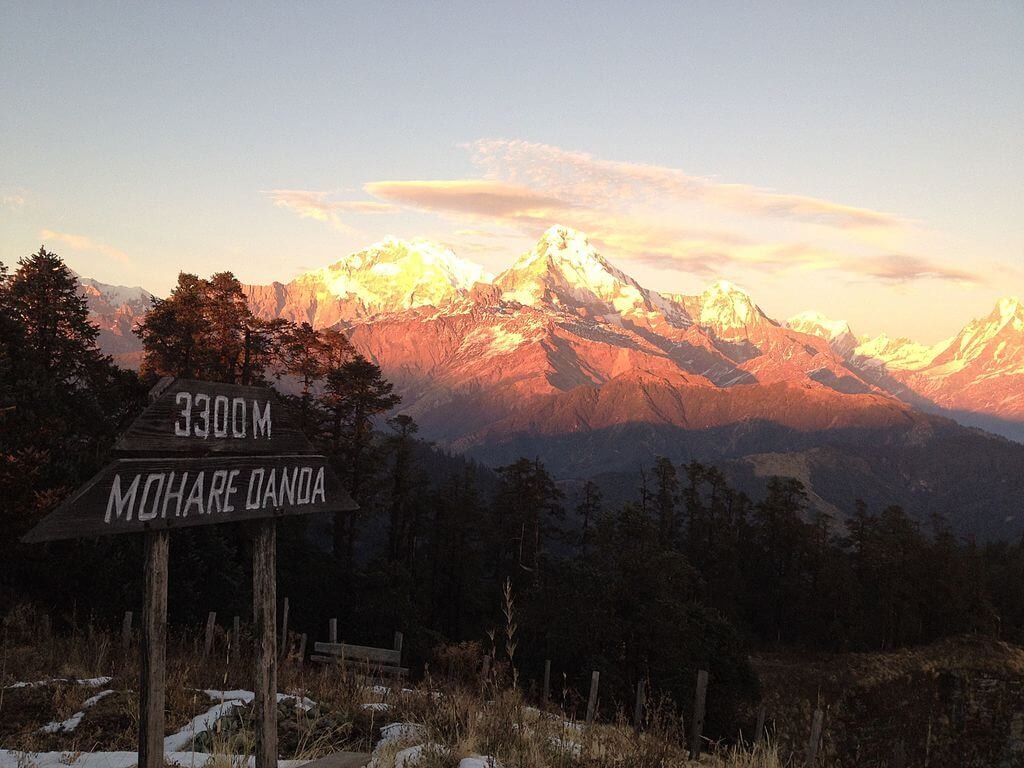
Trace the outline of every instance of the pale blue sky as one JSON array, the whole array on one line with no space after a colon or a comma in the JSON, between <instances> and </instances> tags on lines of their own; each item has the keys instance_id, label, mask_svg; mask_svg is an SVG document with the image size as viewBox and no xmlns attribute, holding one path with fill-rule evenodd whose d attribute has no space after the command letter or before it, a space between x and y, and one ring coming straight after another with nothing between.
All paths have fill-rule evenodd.
<instances>
[{"instance_id":1,"label":"pale blue sky","mask_svg":"<svg viewBox=\"0 0 1024 768\"><path fill-rule=\"evenodd\" d=\"M547 211L512 212L438 198L436 190L364 186L387 181L486 180L557 198L572 208L550 214L585 229L594 221L631 230L629 242L598 231L598 245L617 265L653 287L690 292L718 273L745 285L770 314L782 317L808 307L847 317L859 333L888 330L934 340L990 307L999 295L1024 291L1024 3L1019 2L825 3L362 3L0 3L0 260L10 263L45 241L81 273L166 292L177 271L233 270L245 281L285 280L389 234L433 237L497 272L533 239ZM892 216L882 225L832 221L834 205ZM567 183L548 179L572 153L586 153ZM341 202L377 201L384 213L353 212ZM314 209L272 189L316 193ZM773 194L812 199L795 214ZM597 173L604 193L591 200L584 188ZM625 177L633 186L627 203L613 192ZM686 188L663 199L665 177ZM641 164L657 169L653 185Z\"/></svg>"}]
</instances>

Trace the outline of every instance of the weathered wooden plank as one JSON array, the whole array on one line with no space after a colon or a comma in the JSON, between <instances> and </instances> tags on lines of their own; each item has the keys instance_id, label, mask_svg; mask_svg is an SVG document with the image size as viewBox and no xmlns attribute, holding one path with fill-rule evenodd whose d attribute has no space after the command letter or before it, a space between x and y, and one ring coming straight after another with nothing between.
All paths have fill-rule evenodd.
<instances>
[{"instance_id":1,"label":"weathered wooden plank","mask_svg":"<svg viewBox=\"0 0 1024 768\"><path fill-rule=\"evenodd\" d=\"M590 726L593 724L596 714L598 698L598 693L600 674L598 671L593 671L592 674L586 716L586 726Z\"/></svg>"},{"instance_id":2,"label":"weathered wooden plank","mask_svg":"<svg viewBox=\"0 0 1024 768\"><path fill-rule=\"evenodd\" d=\"M805 768L812 768L816 765L819 746L820 745L824 714L821 709L815 709L813 715L811 732L806 752L805 761Z\"/></svg>"},{"instance_id":3,"label":"weathered wooden plank","mask_svg":"<svg viewBox=\"0 0 1024 768\"><path fill-rule=\"evenodd\" d=\"M395 651L400 654L403 650L404 636L402 632L396 631L394 634L394 641L393 646Z\"/></svg>"},{"instance_id":4,"label":"weathered wooden plank","mask_svg":"<svg viewBox=\"0 0 1024 768\"><path fill-rule=\"evenodd\" d=\"M139 768L164 768L164 724L167 594L169 534L164 530L147 533L145 540L145 561L142 630L142 651L140 665L138 763Z\"/></svg>"},{"instance_id":5,"label":"weathered wooden plank","mask_svg":"<svg viewBox=\"0 0 1024 768\"><path fill-rule=\"evenodd\" d=\"M371 663L364 660L346 659L337 656L317 654L310 655L310 660L315 662L343 666L349 669L368 670L381 676L407 676L410 669L387 664Z\"/></svg>"},{"instance_id":6,"label":"weathered wooden plank","mask_svg":"<svg viewBox=\"0 0 1024 768\"><path fill-rule=\"evenodd\" d=\"M366 661L397 665L401 664L401 652L389 649L352 645L343 643L339 644L316 642L313 649L318 653L337 656L356 661Z\"/></svg>"},{"instance_id":7,"label":"weathered wooden plank","mask_svg":"<svg viewBox=\"0 0 1024 768\"><path fill-rule=\"evenodd\" d=\"M122 645L125 649L129 649L131 645L132 633L132 623L133 615L131 611L126 611L123 618L122 629Z\"/></svg>"},{"instance_id":8,"label":"weathered wooden plank","mask_svg":"<svg viewBox=\"0 0 1024 768\"><path fill-rule=\"evenodd\" d=\"M766 710L766 706L762 703L758 710L753 743L756 745L765 737Z\"/></svg>"},{"instance_id":9,"label":"weathered wooden plank","mask_svg":"<svg viewBox=\"0 0 1024 768\"><path fill-rule=\"evenodd\" d=\"M134 421L113 448L119 455L214 454L243 455L262 454L313 453L312 446L299 427L291 411L278 397L272 389L183 379L174 379L166 383L143 413Z\"/></svg>"},{"instance_id":10,"label":"weathered wooden plank","mask_svg":"<svg viewBox=\"0 0 1024 768\"><path fill-rule=\"evenodd\" d=\"M205 630L203 660L206 660L212 651L214 636L214 632L216 624L216 612L209 612Z\"/></svg>"},{"instance_id":11,"label":"weathered wooden plank","mask_svg":"<svg viewBox=\"0 0 1024 768\"><path fill-rule=\"evenodd\" d=\"M546 705L550 698L550 685L551 663L550 659L545 659L542 695L542 702Z\"/></svg>"},{"instance_id":12,"label":"weathered wooden plank","mask_svg":"<svg viewBox=\"0 0 1024 768\"><path fill-rule=\"evenodd\" d=\"M254 719L256 731L255 760L256 768L277 768L277 707L276 702L277 682L276 603L276 521L264 520L256 523L252 547L254 646Z\"/></svg>"},{"instance_id":13,"label":"weathered wooden plank","mask_svg":"<svg viewBox=\"0 0 1024 768\"><path fill-rule=\"evenodd\" d=\"M634 729L638 732L642 729L644 722L646 702L646 680L640 679L637 684L636 697L634 715Z\"/></svg>"},{"instance_id":14,"label":"weathered wooden plank","mask_svg":"<svg viewBox=\"0 0 1024 768\"><path fill-rule=\"evenodd\" d=\"M283 601L282 612L282 623L280 643L280 653L282 657L286 656L288 648L288 632L289 610L289 598L285 597Z\"/></svg>"},{"instance_id":15,"label":"weathered wooden plank","mask_svg":"<svg viewBox=\"0 0 1024 768\"><path fill-rule=\"evenodd\" d=\"M691 760L699 760L702 748L702 739L706 708L706 696L708 684L708 672L701 669L698 673L694 701L694 712L691 727L691 734L689 756Z\"/></svg>"},{"instance_id":16,"label":"weathered wooden plank","mask_svg":"<svg viewBox=\"0 0 1024 768\"><path fill-rule=\"evenodd\" d=\"M338 636L337 631L337 619L332 617L329 621L329 642L332 644L337 644L337 640Z\"/></svg>"},{"instance_id":17,"label":"weathered wooden plank","mask_svg":"<svg viewBox=\"0 0 1024 768\"><path fill-rule=\"evenodd\" d=\"M25 543L136 532L322 512L350 511L358 508L322 455L296 456L122 459L110 464L62 503L23 538Z\"/></svg>"}]
</instances>

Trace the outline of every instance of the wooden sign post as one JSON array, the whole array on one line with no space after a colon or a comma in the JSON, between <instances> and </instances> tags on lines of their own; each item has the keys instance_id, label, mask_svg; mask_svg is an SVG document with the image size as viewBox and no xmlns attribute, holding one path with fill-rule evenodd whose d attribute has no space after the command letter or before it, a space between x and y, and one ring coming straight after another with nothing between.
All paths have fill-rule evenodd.
<instances>
[{"instance_id":1,"label":"wooden sign post","mask_svg":"<svg viewBox=\"0 0 1024 768\"><path fill-rule=\"evenodd\" d=\"M27 543L128 533L145 534L145 571L141 641L139 768L163 768L164 713L168 555L170 530L183 527L252 521L255 719L257 724L256 768L277 768L276 517L358 509L322 455L318 456L271 389L170 378L162 379L150 393L150 404L114 446L118 458L72 494L22 539ZM237 644L238 624L236 620L233 641Z\"/></svg>"}]
</instances>

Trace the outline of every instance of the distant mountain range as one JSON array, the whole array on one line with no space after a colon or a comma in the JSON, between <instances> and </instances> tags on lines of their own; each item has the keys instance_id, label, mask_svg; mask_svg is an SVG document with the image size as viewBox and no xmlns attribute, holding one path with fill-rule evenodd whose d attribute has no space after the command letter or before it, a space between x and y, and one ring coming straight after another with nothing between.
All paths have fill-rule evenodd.
<instances>
[{"instance_id":1,"label":"distant mountain range","mask_svg":"<svg viewBox=\"0 0 1024 768\"><path fill-rule=\"evenodd\" d=\"M389 239L286 283L245 287L256 314L343 328L361 352L379 364L403 396L403 410L416 418L426 437L496 464L523 454L540 456L565 478L632 470L659 454L682 460L695 457L723 461L753 489L772 473L803 478L820 510L842 518L858 496L880 504L898 500L921 517L932 511L949 515L961 529L992 537L1024 531L1024 446L958 426L935 412L1018 439L1024 436L1024 309L1016 299L1002 299L988 317L970 322L956 337L933 347L883 336L861 341L845 323L806 311L783 323L768 317L745 291L723 280L692 297L648 290L607 261L580 232L556 225L496 278L436 243ZM148 292L82 281L106 348L129 364L139 345L128 329L148 305Z\"/></svg>"}]
</instances>

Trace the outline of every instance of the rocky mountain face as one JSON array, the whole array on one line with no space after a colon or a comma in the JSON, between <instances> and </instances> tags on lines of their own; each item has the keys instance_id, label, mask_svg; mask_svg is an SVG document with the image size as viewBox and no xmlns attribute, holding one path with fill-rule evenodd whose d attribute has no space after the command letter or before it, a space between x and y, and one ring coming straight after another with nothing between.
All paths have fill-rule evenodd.
<instances>
[{"instance_id":1,"label":"rocky mountain face","mask_svg":"<svg viewBox=\"0 0 1024 768\"><path fill-rule=\"evenodd\" d=\"M99 345L104 352L111 355L122 365L128 367L138 367L141 348L138 338L131 332L135 322L146 314L151 306L152 294L142 288L110 285L88 278L79 277L80 292L87 301L91 319L100 328Z\"/></svg>"},{"instance_id":2,"label":"rocky mountain face","mask_svg":"<svg viewBox=\"0 0 1024 768\"><path fill-rule=\"evenodd\" d=\"M934 510L965 519L964 528L996 536L1024 529L1016 478L987 495L987 506L964 513L950 479L958 475L952 444L970 444L974 453L1007 468L1024 461L1024 447L968 430L926 412L941 411L967 420L980 413L989 428L1024 424L1024 398L1017 398L1024 373L1024 312L1018 302L1003 300L989 317L972 322L956 338L932 348L888 336L860 342L846 323L807 311L782 324L769 317L742 288L721 280L692 296L664 294L645 288L605 259L580 232L556 225L497 278L435 243L389 239L286 283L245 287L255 313L344 329L357 349L381 366L403 397L403 410L418 419L423 436L496 465L522 455L540 456L565 478L634 470L657 455L731 462L736 476L753 488L771 474L788 474L804 480L818 509L842 518L858 496L882 504L898 501L923 517ZM149 302L122 302L108 289L106 305L97 298L94 311L109 331L105 344L135 339L123 332Z\"/></svg>"}]
</instances>

